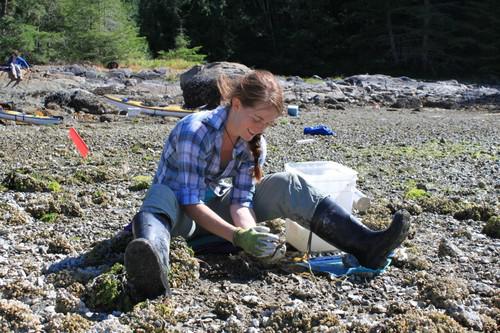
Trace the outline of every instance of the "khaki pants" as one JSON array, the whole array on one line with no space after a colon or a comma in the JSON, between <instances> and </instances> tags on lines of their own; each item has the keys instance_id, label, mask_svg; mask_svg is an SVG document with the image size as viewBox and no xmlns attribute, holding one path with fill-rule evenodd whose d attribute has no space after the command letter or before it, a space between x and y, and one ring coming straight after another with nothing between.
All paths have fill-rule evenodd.
<instances>
[{"instance_id":1,"label":"khaki pants","mask_svg":"<svg viewBox=\"0 0 500 333\"><path fill-rule=\"evenodd\" d=\"M12 63L10 64L11 70L11 75L12 75L14 79L18 80L22 80L22 74L21 67L18 65Z\"/></svg>"},{"instance_id":2,"label":"khaki pants","mask_svg":"<svg viewBox=\"0 0 500 333\"><path fill-rule=\"evenodd\" d=\"M258 222L279 218L290 218L308 229L318 203L326 196L321 194L302 177L295 174L281 172L266 176L256 186L253 204L253 208ZM155 183L149 190L140 211L164 214L168 216L172 223L171 233L173 237L180 235L187 239L207 233L184 213L180 207L173 191L167 186ZM233 223L230 213L231 190L222 197L213 199L206 204L228 223Z\"/></svg>"}]
</instances>

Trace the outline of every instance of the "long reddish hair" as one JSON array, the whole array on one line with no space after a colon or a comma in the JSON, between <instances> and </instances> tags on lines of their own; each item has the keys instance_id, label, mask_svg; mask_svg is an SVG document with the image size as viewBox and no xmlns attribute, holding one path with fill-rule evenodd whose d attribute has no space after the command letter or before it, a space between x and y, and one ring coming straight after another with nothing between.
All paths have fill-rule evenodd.
<instances>
[{"instance_id":1,"label":"long reddish hair","mask_svg":"<svg viewBox=\"0 0 500 333\"><path fill-rule=\"evenodd\" d=\"M271 72L263 70L254 70L236 79L230 79L226 76L219 77L218 86L222 103L230 105L233 98L238 98L244 107L253 107L264 104L270 105L280 116L283 112L284 107L283 96L283 92L282 88L275 77ZM263 172L259 163L259 159L262 153L261 140L261 134L256 134L249 143L249 147L253 155L255 164L253 176L259 181L263 178Z\"/></svg>"}]
</instances>

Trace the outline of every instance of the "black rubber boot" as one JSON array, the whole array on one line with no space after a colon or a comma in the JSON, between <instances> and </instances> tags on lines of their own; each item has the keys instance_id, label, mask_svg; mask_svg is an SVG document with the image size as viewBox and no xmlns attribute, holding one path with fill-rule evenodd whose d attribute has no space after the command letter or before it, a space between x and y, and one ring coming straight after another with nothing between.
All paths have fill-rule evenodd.
<instances>
[{"instance_id":1,"label":"black rubber boot","mask_svg":"<svg viewBox=\"0 0 500 333\"><path fill-rule=\"evenodd\" d=\"M128 283L131 289L133 296L139 300L156 298L157 296L170 294L168 279L169 265L170 225L170 221L165 215L140 212L134 216L132 227L134 238L127 246L124 259Z\"/></svg>"},{"instance_id":2,"label":"black rubber boot","mask_svg":"<svg viewBox=\"0 0 500 333\"><path fill-rule=\"evenodd\" d=\"M311 230L326 241L343 251L354 255L361 265L373 269L378 269L385 265L387 256L405 240L409 232L410 220L409 214L405 211L399 211L394 214L392 223L387 229L380 231L373 231L364 225L340 206L334 202L331 198L327 197L318 204L311 222Z\"/></svg>"}]
</instances>

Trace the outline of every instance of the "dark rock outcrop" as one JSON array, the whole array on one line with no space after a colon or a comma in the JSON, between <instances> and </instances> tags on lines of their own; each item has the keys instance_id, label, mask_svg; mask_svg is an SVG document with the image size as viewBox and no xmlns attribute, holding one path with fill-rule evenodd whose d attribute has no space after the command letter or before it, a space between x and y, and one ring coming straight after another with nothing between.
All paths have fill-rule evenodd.
<instances>
[{"instance_id":1,"label":"dark rock outcrop","mask_svg":"<svg viewBox=\"0 0 500 333\"><path fill-rule=\"evenodd\" d=\"M92 93L84 90L75 90L72 92L58 92L48 95L45 99L44 103L46 107L52 104L56 104L62 107L68 107L73 108L76 112L81 111L87 113L99 115L107 112L105 105L99 101L98 97Z\"/></svg>"},{"instance_id":2,"label":"dark rock outcrop","mask_svg":"<svg viewBox=\"0 0 500 333\"><path fill-rule=\"evenodd\" d=\"M210 108L216 107L220 102L220 94L217 85L217 81L220 75L225 75L230 78L235 78L245 74L251 70L242 64L226 62L215 62L204 65L199 65L195 66L180 76L180 83L184 99L185 107L190 108L194 108L206 105Z\"/></svg>"}]
</instances>

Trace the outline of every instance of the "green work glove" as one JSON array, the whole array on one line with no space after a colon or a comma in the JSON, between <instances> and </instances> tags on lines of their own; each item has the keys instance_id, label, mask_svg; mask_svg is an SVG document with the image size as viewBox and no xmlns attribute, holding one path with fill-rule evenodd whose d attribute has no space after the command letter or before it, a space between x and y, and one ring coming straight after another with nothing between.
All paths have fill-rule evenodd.
<instances>
[{"instance_id":1,"label":"green work glove","mask_svg":"<svg viewBox=\"0 0 500 333\"><path fill-rule=\"evenodd\" d=\"M269 233L269 230L264 229L264 230L259 227L255 227L247 229L238 228L234 233L233 240L233 244L242 248L246 252L256 257L265 257L270 256L274 254L279 244L279 236Z\"/></svg>"}]
</instances>

